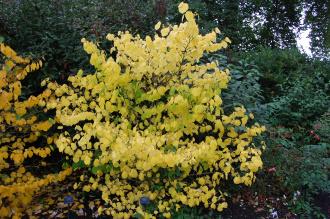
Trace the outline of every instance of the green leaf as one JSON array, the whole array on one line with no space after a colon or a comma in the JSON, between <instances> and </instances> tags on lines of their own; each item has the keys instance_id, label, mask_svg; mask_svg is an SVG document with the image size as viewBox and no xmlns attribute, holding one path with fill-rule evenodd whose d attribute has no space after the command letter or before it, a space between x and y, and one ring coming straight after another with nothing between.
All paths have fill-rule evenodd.
<instances>
[{"instance_id":1,"label":"green leaf","mask_svg":"<svg viewBox=\"0 0 330 219\"><path fill-rule=\"evenodd\" d=\"M176 152L177 150L177 148L175 146L171 145L167 145L164 147L164 151L165 153Z\"/></svg>"},{"instance_id":2,"label":"green leaf","mask_svg":"<svg viewBox=\"0 0 330 219\"><path fill-rule=\"evenodd\" d=\"M113 169L113 168L112 164L109 164L105 166L105 172L108 173Z\"/></svg>"},{"instance_id":3,"label":"green leaf","mask_svg":"<svg viewBox=\"0 0 330 219\"><path fill-rule=\"evenodd\" d=\"M176 90L174 87L171 87L169 94L171 95L171 96L175 94Z\"/></svg>"},{"instance_id":4,"label":"green leaf","mask_svg":"<svg viewBox=\"0 0 330 219\"><path fill-rule=\"evenodd\" d=\"M69 168L70 166L68 162L64 162L62 165L62 168L65 169Z\"/></svg>"},{"instance_id":5,"label":"green leaf","mask_svg":"<svg viewBox=\"0 0 330 219\"><path fill-rule=\"evenodd\" d=\"M79 168L81 168L85 166L84 162L81 160L76 163L73 163L72 167L74 171L75 170Z\"/></svg>"},{"instance_id":6,"label":"green leaf","mask_svg":"<svg viewBox=\"0 0 330 219\"><path fill-rule=\"evenodd\" d=\"M52 124L54 125L55 124L55 120L51 118L49 118L48 121Z\"/></svg>"},{"instance_id":7,"label":"green leaf","mask_svg":"<svg viewBox=\"0 0 330 219\"><path fill-rule=\"evenodd\" d=\"M136 212L132 217L138 219L142 219L143 218L143 214L142 216L141 214Z\"/></svg>"},{"instance_id":8,"label":"green leaf","mask_svg":"<svg viewBox=\"0 0 330 219\"><path fill-rule=\"evenodd\" d=\"M153 184L151 187L151 189L155 191L155 190L158 191L164 188L164 185L160 184Z\"/></svg>"},{"instance_id":9,"label":"green leaf","mask_svg":"<svg viewBox=\"0 0 330 219\"><path fill-rule=\"evenodd\" d=\"M92 173L96 175L98 171L104 172L101 170L103 169L102 166L95 166L97 167L94 166L91 170Z\"/></svg>"},{"instance_id":10,"label":"green leaf","mask_svg":"<svg viewBox=\"0 0 330 219\"><path fill-rule=\"evenodd\" d=\"M142 94L142 90L138 88L135 92L135 98L137 99L141 97L143 93Z\"/></svg>"},{"instance_id":11,"label":"green leaf","mask_svg":"<svg viewBox=\"0 0 330 219\"><path fill-rule=\"evenodd\" d=\"M209 167L208 163L206 161L202 161L202 163L201 163L204 170L207 170Z\"/></svg>"}]
</instances>

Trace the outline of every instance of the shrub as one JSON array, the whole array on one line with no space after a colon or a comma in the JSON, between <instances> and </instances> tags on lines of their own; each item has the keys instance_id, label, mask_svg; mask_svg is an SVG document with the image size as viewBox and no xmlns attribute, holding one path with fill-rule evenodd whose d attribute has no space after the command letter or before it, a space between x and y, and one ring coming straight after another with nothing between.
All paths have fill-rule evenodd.
<instances>
[{"instance_id":1,"label":"shrub","mask_svg":"<svg viewBox=\"0 0 330 219\"><path fill-rule=\"evenodd\" d=\"M239 184L251 185L255 179L255 173L262 167L260 142L256 145L252 141L266 129L258 124L248 125L249 118L243 106L235 108L231 115L224 115L222 107L221 91L226 88L230 78L228 70L220 70L215 62L204 63L199 62L205 53L211 53L227 47L229 39L217 40L217 29L205 35L200 35L194 14L188 10L188 4L180 3L179 10L186 22L179 25L167 26L157 23L155 27L158 33L153 37L132 36L129 32L120 32L117 36L110 34L106 37L114 44L107 56L107 52L100 50L96 44L84 39L82 41L86 52L91 55L90 62L97 71L86 74L81 70L74 76L69 77L70 84L59 85L51 84L47 85L56 92L57 100L47 102L47 109L56 108L56 121L60 122L59 130L65 129L56 141L57 149L67 155L73 167L85 170L74 188L89 192L101 193L104 205L98 209L99 213L106 213L115 217L146 216L159 216L170 217L172 211L177 210L184 204L190 207L202 205L206 208L216 209L221 211L228 206L224 199L226 195L221 188L225 180Z\"/></svg>"},{"instance_id":2,"label":"shrub","mask_svg":"<svg viewBox=\"0 0 330 219\"><path fill-rule=\"evenodd\" d=\"M235 107L243 105L247 110L247 111L260 113L258 112L262 106L263 99L261 85L260 87L259 81L262 74L259 70L259 68L250 61L245 58L234 60L228 60L226 56L220 53L213 54L209 54L204 58L206 63L212 61L217 61L222 69L226 69L226 68L230 71L230 75L231 79L228 84L228 89L224 90L222 93L224 103L223 108L225 112L233 110Z\"/></svg>"},{"instance_id":3,"label":"shrub","mask_svg":"<svg viewBox=\"0 0 330 219\"><path fill-rule=\"evenodd\" d=\"M297 190L315 194L320 191L324 191L329 192L328 171L328 158L329 144L325 142L316 140L315 137L307 132L293 132L292 130L285 128L273 128L273 135L268 142L269 148L265 151L264 155L267 156L267 164L269 165L276 166L276 173L283 183L286 189L291 192L297 191Z\"/></svg>"},{"instance_id":4,"label":"shrub","mask_svg":"<svg viewBox=\"0 0 330 219\"><path fill-rule=\"evenodd\" d=\"M288 198L289 206L293 212L299 215L299 217L316 217L320 212L318 208L315 204L314 197L319 194L326 194L330 192L329 173L329 154L330 144L322 136L319 142L318 134L322 132L316 131L310 132L302 127L300 131L277 126L276 128L269 128L271 135L267 142L267 149L263 154L266 169L273 169L275 173L267 173L274 176L273 181L269 182L264 180L263 185L258 181L264 188L256 187L258 192L263 189L267 189L270 194L274 192L278 194L284 193ZM280 189L268 188L269 184L274 185L278 185Z\"/></svg>"},{"instance_id":5,"label":"shrub","mask_svg":"<svg viewBox=\"0 0 330 219\"><path fill-rule=\"evenodd\" d=\"M64 170L57 174L47 174L43 176L41 173L34 175L36 170L41 171L42 167L46 165L45 158L51 155L51 144L53 140L53 136L44 136L44 133L52 127L52 123L39 117L41 108L39 105L52 98L49 88L37 96L32 96L24 100L20 98L21 94L21 81L25 78L28 73L38 70L42 65L41 61L34 62L28 59L19 56L9 47L1 43L0 46L0 51L3 55L0 60L2 61L0 73L0 172L0 218L8 217L19 218L26 212L35 194L43 187L53 182L60 181L64 179L66 175L70 174L71 169Z\"/></svg>"},{"instance_id":6,"label":"shrub","mask_svg":"<svg viewBox=\"0 0 330 219\"><path fill-rule=\"evenodd\" d=\"M329 84L323 76L316 73L314 77L300 76L296 79L287 83L283 84L283 95L275 98L270 102L266 104L267 111L268 117L268 121L274 125L284 125L287 127L299 127L297 126L307 127L311 126L312 122L327 111L330 107L329 102L330 101L328 93L329 93Z\"/></svg>"},{"instance_id":7,"label":"shrub","mask_svg":"<svg viewBox=\"0 0 330 219\"><path fill-rule=\"evenodd\" d=\"M255 98L251 101L258 103L258 119L264 123L274 126L284 126L290 128L300 128L298 127L310 128L312 124L320 115L324 114L329 107L329 97L330 91L329 87L330 71L330 66L326 61L309 59L298 51L294 49L286 49L282 50L278 49L263 48L259 50L261 51L245 53L239 56L241 60L245 60L249 63L254 63L256 71L260 71L258 80L260 85L255 85L254 91L262 94L263 98ZM246 90L247 95L252 93Z\"/></svg>"},{"instance_id":8,"label":"shrub","mask_svg":"<svg viewBox=\"0 0 330 219\"><path fill-rule=\"evenodd\" d=\"M317 136L318 134L321 142L329 143L330 145L330 111L328 110L327 112L322 115L320 119L313 124L313 129L315 130L310 130L315 132L314 138L315 137L318 141Z\"/></svg>"},{"instance_id":9,"label":"shrub","mask_svg":"<svg viewBox=\"0 0 330 219\"><path fill-rule=\"evenodd\" d=\"M330 66L328 62L309 58L305 55L301 53L296 49L283 49L261 48L258 50L240 54L241 57L247 58L248 61L254 63L258 68L262 74L260 82L263 90L263 94L267 102L271 101L275 97L287 94L288 90L292 85L292 82L304 78L306 78L314 80L315 76L316 76L325 81L329 81L330 77ZM322 80L318 82L322 84Z\"/></svg>"}]
</instances>

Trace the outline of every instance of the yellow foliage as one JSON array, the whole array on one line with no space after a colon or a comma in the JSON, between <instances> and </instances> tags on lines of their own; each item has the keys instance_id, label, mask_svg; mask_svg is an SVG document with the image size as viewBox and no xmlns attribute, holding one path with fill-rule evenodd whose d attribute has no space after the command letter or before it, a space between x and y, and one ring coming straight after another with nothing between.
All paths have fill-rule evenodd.
<instances>
[{"instance_id":1,"label":"yellow foliage","mask_svg":"<svg viewBox=\"0 0 330 219\"><path fill-rule=\"evenodd\" d=\"M183 14L189 9L189 5L186 3L182 2L178 5L178 9L181 14Z\"/></svg>"},{"instance_id":2,"label":"yellow foliage","mask_svg":"<svg viewBox=\"0 0 330 219\"><path fill-rule=\"evenodd\" d=\"M61 125L60 129L71 127L72 132L62 132L55 142L59 150L72 158L74 164L83 161L84 165L92 168L91 178L86 180L86 175L81 177L81 182L74 185L75 189L81 189L86 192L97 190L102 193L102 198L108 207L98 209L99 213L111 214L115 218L128 217L137 212L148 218L163 216L167 218L171 217L170 211L184 205L192 207L201 205L221 211L228 206L225 200L226 194L221 191L221 186L225 180L230 180L237 184L251 185L255 179L255 174L262 166L260 147L252 143L254 138L264 131L265 127L256 124L249 126L249 118L244 107L237 107L230 115L225 115L222 108L221 90L226 89L230 78L229 70L220 70L217 62L201 63L201 58L207 53L211 53L227 47L230 42L228 38L220 41L217 37L220 31L217 29L205 35L201 35L193 14L186 3L181 3L178 11L184 15L184 22L178 25L161 27L160 21L155 27L161 35L147 36L144 40L139 36L134 36L128 32L120 32L117 36L110 34L106 38L114 43L109 57L92 42L82 39L84 49L91 56L90 62L96 69L96 73L84 75L81 69L77 75L69 77L70 85L47 84L58 97L58 101L50 101L45 104L48 109L56 108L56 119ZM156 212L150 213L145 212L139 201L142 196L146 196L158 206Z\"/></svg>"},{"instance_id":3,"label":"yellow foliage","mask_svg":"<svg viewBox=\"0 0 330 219\"><path fill-rule=\"evenodd\" d=\"M21 81L28 73L39 69L42 65L41 61L33 62L29 59L18 56L14 50L7 46L1 43L0 46L0 52L2 53L4 62L1 63L0 76L1 80L0 85L0 171L0 218L10 217L15 218L20 218L30 206L29 205L35 194L43 187L55 182L62 181L65 177L71 173L71 169L64 170L57 174L48 174L43 177L41 173L36 176L32 175L30 171L40 166L32 166L30 159L37 155L38 159L33 160L33 165L37 162L46 165L42 160L51 154L50 144L38 145L37 140L42 140L41 133L45 133L52 125L48 120L42 122L38 118L39 102L49 100L52 92L48 89L37 96L31 96L25 100L20 100L21 90ZM48 137L46 141L51 143L53 137Z\"/></svg>"}]
</instances>

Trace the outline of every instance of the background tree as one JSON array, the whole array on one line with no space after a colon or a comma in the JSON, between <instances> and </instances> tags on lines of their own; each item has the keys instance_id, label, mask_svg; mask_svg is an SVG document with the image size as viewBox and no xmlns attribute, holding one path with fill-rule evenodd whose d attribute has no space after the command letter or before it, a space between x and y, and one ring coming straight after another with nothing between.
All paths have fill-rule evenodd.
<instances>
[{"instance_id":1,"label":"background tree","mask_svg":"<svg viewBox=\"0 0 330 219\"><path fill-rule=\"evenodd\" d=\"M311 40L311 49L314 56L319 56L324 57L329 59L330 55L330 1L314 0L305 0L303 3L304 10L306 11L306 16L304 22L304 27L311 30L309 36Z\"/></svg>"}]
</instances>

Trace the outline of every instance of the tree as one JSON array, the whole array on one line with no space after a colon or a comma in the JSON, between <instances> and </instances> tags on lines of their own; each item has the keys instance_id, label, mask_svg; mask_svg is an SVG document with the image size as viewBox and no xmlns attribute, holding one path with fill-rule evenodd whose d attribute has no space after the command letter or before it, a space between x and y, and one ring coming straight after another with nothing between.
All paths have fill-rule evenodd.
<instances>
[{"instance_id":1,"label":"tree","mask_svg":"<svg viewBox=\"0 0 330 219\"><path fill-rule=\"evenodd\" d=\"M311 49L314 55L325 58L330 58L330 5L329 1L317 0L305 0L303 6L306 12L306 16L304 21L305 27L310 29L311 31L309 36L311 40Z\"/></svg>"}]
</instances>

